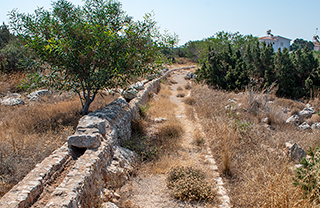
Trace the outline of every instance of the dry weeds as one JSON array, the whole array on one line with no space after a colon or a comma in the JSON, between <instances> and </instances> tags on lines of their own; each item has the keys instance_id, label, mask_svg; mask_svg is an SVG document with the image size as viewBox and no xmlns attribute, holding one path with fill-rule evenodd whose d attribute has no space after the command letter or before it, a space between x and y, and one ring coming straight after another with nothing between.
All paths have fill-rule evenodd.
<instances>
[{"instance_id":1,"label":"dry weeds","mask_svg":"<svg viewBox=\"0 0 320 208\"><path fill-rule=\"evenodd\" d=\"M77 97L55 96L51 96L41 100L41 102L35 101L27 105L17 106L0 106L0 140L1 144L0 149L0 196L4 195L10 188L21 180L24 176L53 151L63 145L66 141L68 136L72 135L80 117L79 113L81 109L80 102ZM102 98L98 96L91 106L92 111L112 101L114 98L110 96Z\"/></svg>"},{"instance_id":2,"label":"dry weeds","mask_svg":"<svg viewBox=\"0 0 320 208\"><path fill-rule=\"evenodd\" d=\"M298 131L297 128L285 124L285 120L291 114L285 114L281 112L281 108L285 107L301 109L303 107L301 103L296 101L291 101L272 97L273 103L268 102L270 98L265 98L263 94L254 94L253 100L250 100L250 93L239 94L227 93L222 91L209 89L207 86L193 86L192 95L197 101L195 107L198 114L207 139L210 139L210 144L215 157L219 166L219 172L223 175L230 193L231 202L234 207L313 207L309 200L305 198L300 188L294 187L292 179L295 173L292 170L294 164L289 161L284 151L284 146L285 142L296 142L305 149L308 146L312 146L319 141L319 132L315 130L312 134L306 131ZM264 127L260 121L265 115L270 119L270 123L275 129L274 131ZM234 103L228 103L228 99L234 99L238 100ZM226 110L226 105L232 106Z\"/></svg>"}]
</instances>

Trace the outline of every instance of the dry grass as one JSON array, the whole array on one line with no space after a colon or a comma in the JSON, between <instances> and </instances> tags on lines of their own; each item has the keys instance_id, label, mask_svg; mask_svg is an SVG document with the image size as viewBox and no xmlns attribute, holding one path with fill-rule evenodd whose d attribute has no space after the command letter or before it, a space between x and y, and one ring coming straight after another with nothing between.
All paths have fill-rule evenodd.
<instances>
[{"instance_id":1,"label":"dry grass","mask_svg":"<svg viewBox=\"0 0 320 208\"><path fill-rule=\"evenodd\" d=\"M273 97L273 103L268 103L269 99L260 94L254 94L254 99L250 100L250 93L242 94L226 93L221 91L208 89L206 86L193 86L192 95L197 101L195 107L207 138L211 138L210 144L215 157L219 166L219 170L227 182L227 187L230 192L231 202L234 207L312 207L314 206L302 193L301 189L293 185L293 180L294 172L292 168L294 164L290 162L284 152L284 144L289 141L296 142L305 149L308 145L312 146L319 141L319 132L315 130L312 134L306 131L299 131L294 127L285 124L284 120L291 115L280 112L282 107L288 107L300 109L304 107L298 102L275 98ZM266 116L270 118L270 123L276 130L272 131L262 125L259 120ZM228 100L234 98L238 99L236 103L227 103ZM227 104L233 108L225 109Z\"/></svg>"},{"instance_id":2,"label":"dry grass","mask_svg":"<svg viewBox=\"0 0 320 208\"><path fill-rule=\"evenodd\" d=\"M183 91L183 88L180 86L178 86L177 89L177 91Z\"/></svg>"},{"instance_id":3,"label":"dry grass","mask_svg":"<svg viewBox=\"0 0 320 208\"><path fill-rule=\"evenodd\" d=\"M184 87L186 90L190 90L192 87L189 83L184 86Z\"/></svg>"},{"instance_id":4,"label":"dry grass","mask_svg":"<svg viewBox=\"0 0 320 208\"><path fill-rule=\"evenodd\" d=\"M41 102L33 102L27 105L17 106L0 106L0 140L1 144L0 151L0 196L6 193L10 188L21 180L24 176L53 151L63 145L66 141L68 136L72 135L80 117L79 113L81 109L80 102L77 97L51 96L41 100ZM111 95L102 99L99 95L91 107L91 112L110 102L114 99Z\"/></svg>"},{"instance_id":5,"label":"dry grass","mask_svg":"<svg viewBox=\"0 0 320 208\"><path fill-rule=\"evenodd\" d=\"M19 91L18 87L21 82L21 80L25 78L26 76L26 74L21 72L15 72L17 73L12 73L8 74L4 73L0 73L0 95L4 95L8 93L6 92L15 92Z\"/></svg>"},{"instance_id":6,"label":"dry grass","mask_svg":"<svg viewBox=\"0 0 320 208\"><path fill-rule=\"evenodd\" d=\"M168 175L167 182L167 186L172 189L173 189L173 193L174 197L180 200L187 200L208 201L213 200L215 196L215 191L213 187L206 180L205 174L199 169L195 169L191 167L177 167L172 170Z\"/></svg>"},{"instance_id":7,"label":"dry grass","mask_svg":"<svg viewBox=\"0 0 320 208\"><path fill-rule=\"evenodd\" d=\"M193 97L186 97L183 102L188 105L195 105L196 103L196 99Z\"/></svg>"}]
</instances>

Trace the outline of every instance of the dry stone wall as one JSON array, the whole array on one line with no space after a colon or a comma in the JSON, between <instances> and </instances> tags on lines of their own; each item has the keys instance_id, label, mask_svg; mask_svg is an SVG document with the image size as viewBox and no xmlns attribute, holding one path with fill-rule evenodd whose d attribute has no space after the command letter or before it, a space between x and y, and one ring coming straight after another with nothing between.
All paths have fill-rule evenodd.
<instances>
[{"instance_id":1,"label":"dry stone wall","mask_svg":"<svg viewBox=\"0 0 320 208\"><path fill-rule=\"evenodd\" d=\"M131 151L119 146L120 141L130 139L131 133L131 121L138 116L140 105L146 104L149 98L149 93L156 93L159 89L161 79L165 78L173 71L178 69L174 69L166 72L162 77L146 83L143 90L139 92L137 97L132 100L128 103L124 98L118 98L104 108L89 114L80 119L75 134L68 138L68 142L54 152L39 164L20 182L10 191L0 199L0 208L19 208L30 207L34 204L39 204L38 207L66 207L70 208L83 207L92 207L96 204L103 189L107 186L112 187L120 185L128 179L129 174L133 169L136 162L136 155ZM66 175L52 192L49 197L42 197L42 192L58 178L61 172L65 171L69 165ZM75 161L69 166L70 161Z\"/></svg>"}]
</instances>

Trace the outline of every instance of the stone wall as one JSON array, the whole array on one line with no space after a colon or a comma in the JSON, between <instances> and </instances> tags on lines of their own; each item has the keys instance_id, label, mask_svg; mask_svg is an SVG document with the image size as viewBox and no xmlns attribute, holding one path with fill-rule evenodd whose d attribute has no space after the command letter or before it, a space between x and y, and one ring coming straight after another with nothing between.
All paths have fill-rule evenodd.
<instances>
[{"instance_id":1,"label":"stone wall","mask_svg":"<svg viewBox=\"0 0 320 208\"><path fill-rule=\"evenodd\" d=\"M128 177L130 170L132 170L135 164L135 154L129 150L118 146L120 141L130 139L131 133L131 121L138 116L140 106L147 103L151 92L156 93L159 89L161 79L166 78L176 68L165 73L162 77L146 83L143 90L139 92L137 98L135 98L128 103L122 98L118 98L104 108L89 114L80 119L75 134L69 137L67 143L53 153L39 164L27 176L0 199L0 207L20 208L29 207L38 200L42 200L41 193L64 171L68 169L62 181L49 195L42 203L42 207L93 207L99 199L99 195L104 187L121 185Z\"/></svg>"}]
</instances>

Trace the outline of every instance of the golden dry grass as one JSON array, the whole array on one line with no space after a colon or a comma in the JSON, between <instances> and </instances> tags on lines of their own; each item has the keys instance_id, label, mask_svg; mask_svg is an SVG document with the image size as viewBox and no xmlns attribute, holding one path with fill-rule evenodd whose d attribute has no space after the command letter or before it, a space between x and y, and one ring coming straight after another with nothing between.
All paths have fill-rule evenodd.
<instances>
[{"instance_id":1,"label":"golden dry grass","mask_svg":"<svg viewBox=\"0 0 320 208\"><path fill-rule=\"evenodd\" d=\"M1 144L0 149L0 196L6 193L10 188L21 180L24 176L53 151L63 145L66 141L68 136L72 135L80 117L79 113L81 109L80 102L78 97L51 96L41 100L41 102L36 101L23 106L0 106L0 140ZM91 107L91 111L95 110L108 103L114 99L111 95L102 99L99 95Z\"/></svg>"},{"instance_id":2,"label":"golden dry grass","mask_svg":"<svg viewBox=\"0 0 320 208\"><path fill-rule=\"evenodd\" d=\"M284 119L290 116L290 113L284 116L280 112L282 107L288 107L300 109L303 107L299 102L275 98L273 98L273 104L264 103L262 97L258 94L254 94L256 101L260 102L259 106L255 109L249 110L253 102L249 102L250 98L250 93L243 94L227 93L222 91L209 89L209 87L199 85L192 88L192 95L197 101L195 107L207 138L210 142L211 148L219 166L219 170L225 181L231 198L231 204L235 207L313 207L309 200L304 198L301 189L294 186L292 179L294 175L292 168L294 164L290 162L284 152L284 146L285 142L296 142L305 149L308 145L312 146L319 141L319 132L315 130L312 134L306 131L300 131L295 127L285 124ZM264 116L268 116L271 120L270 124L274 126L276 130L273 131L266 128L259 122ZM237 103L227 103L228 99L232 99L237 98ZM261 108L269 109L261 115ZM224 107L229 104L234 108L228 109Z\"/></svg>"},{"instance_id":3,"label":"golden dry grass","mask_svg":"<svg viewBox=\"0 0 320 208\"><path fill-rule=\"evenodd\" d=\"M19 91L18 87L21 82L21 80L25 78L26 76L26 74L22 72L10 73L11 74L1 73L0 71L0 95L4 95L8 92L14 92Z\"/></svg>"}]
</instances>

